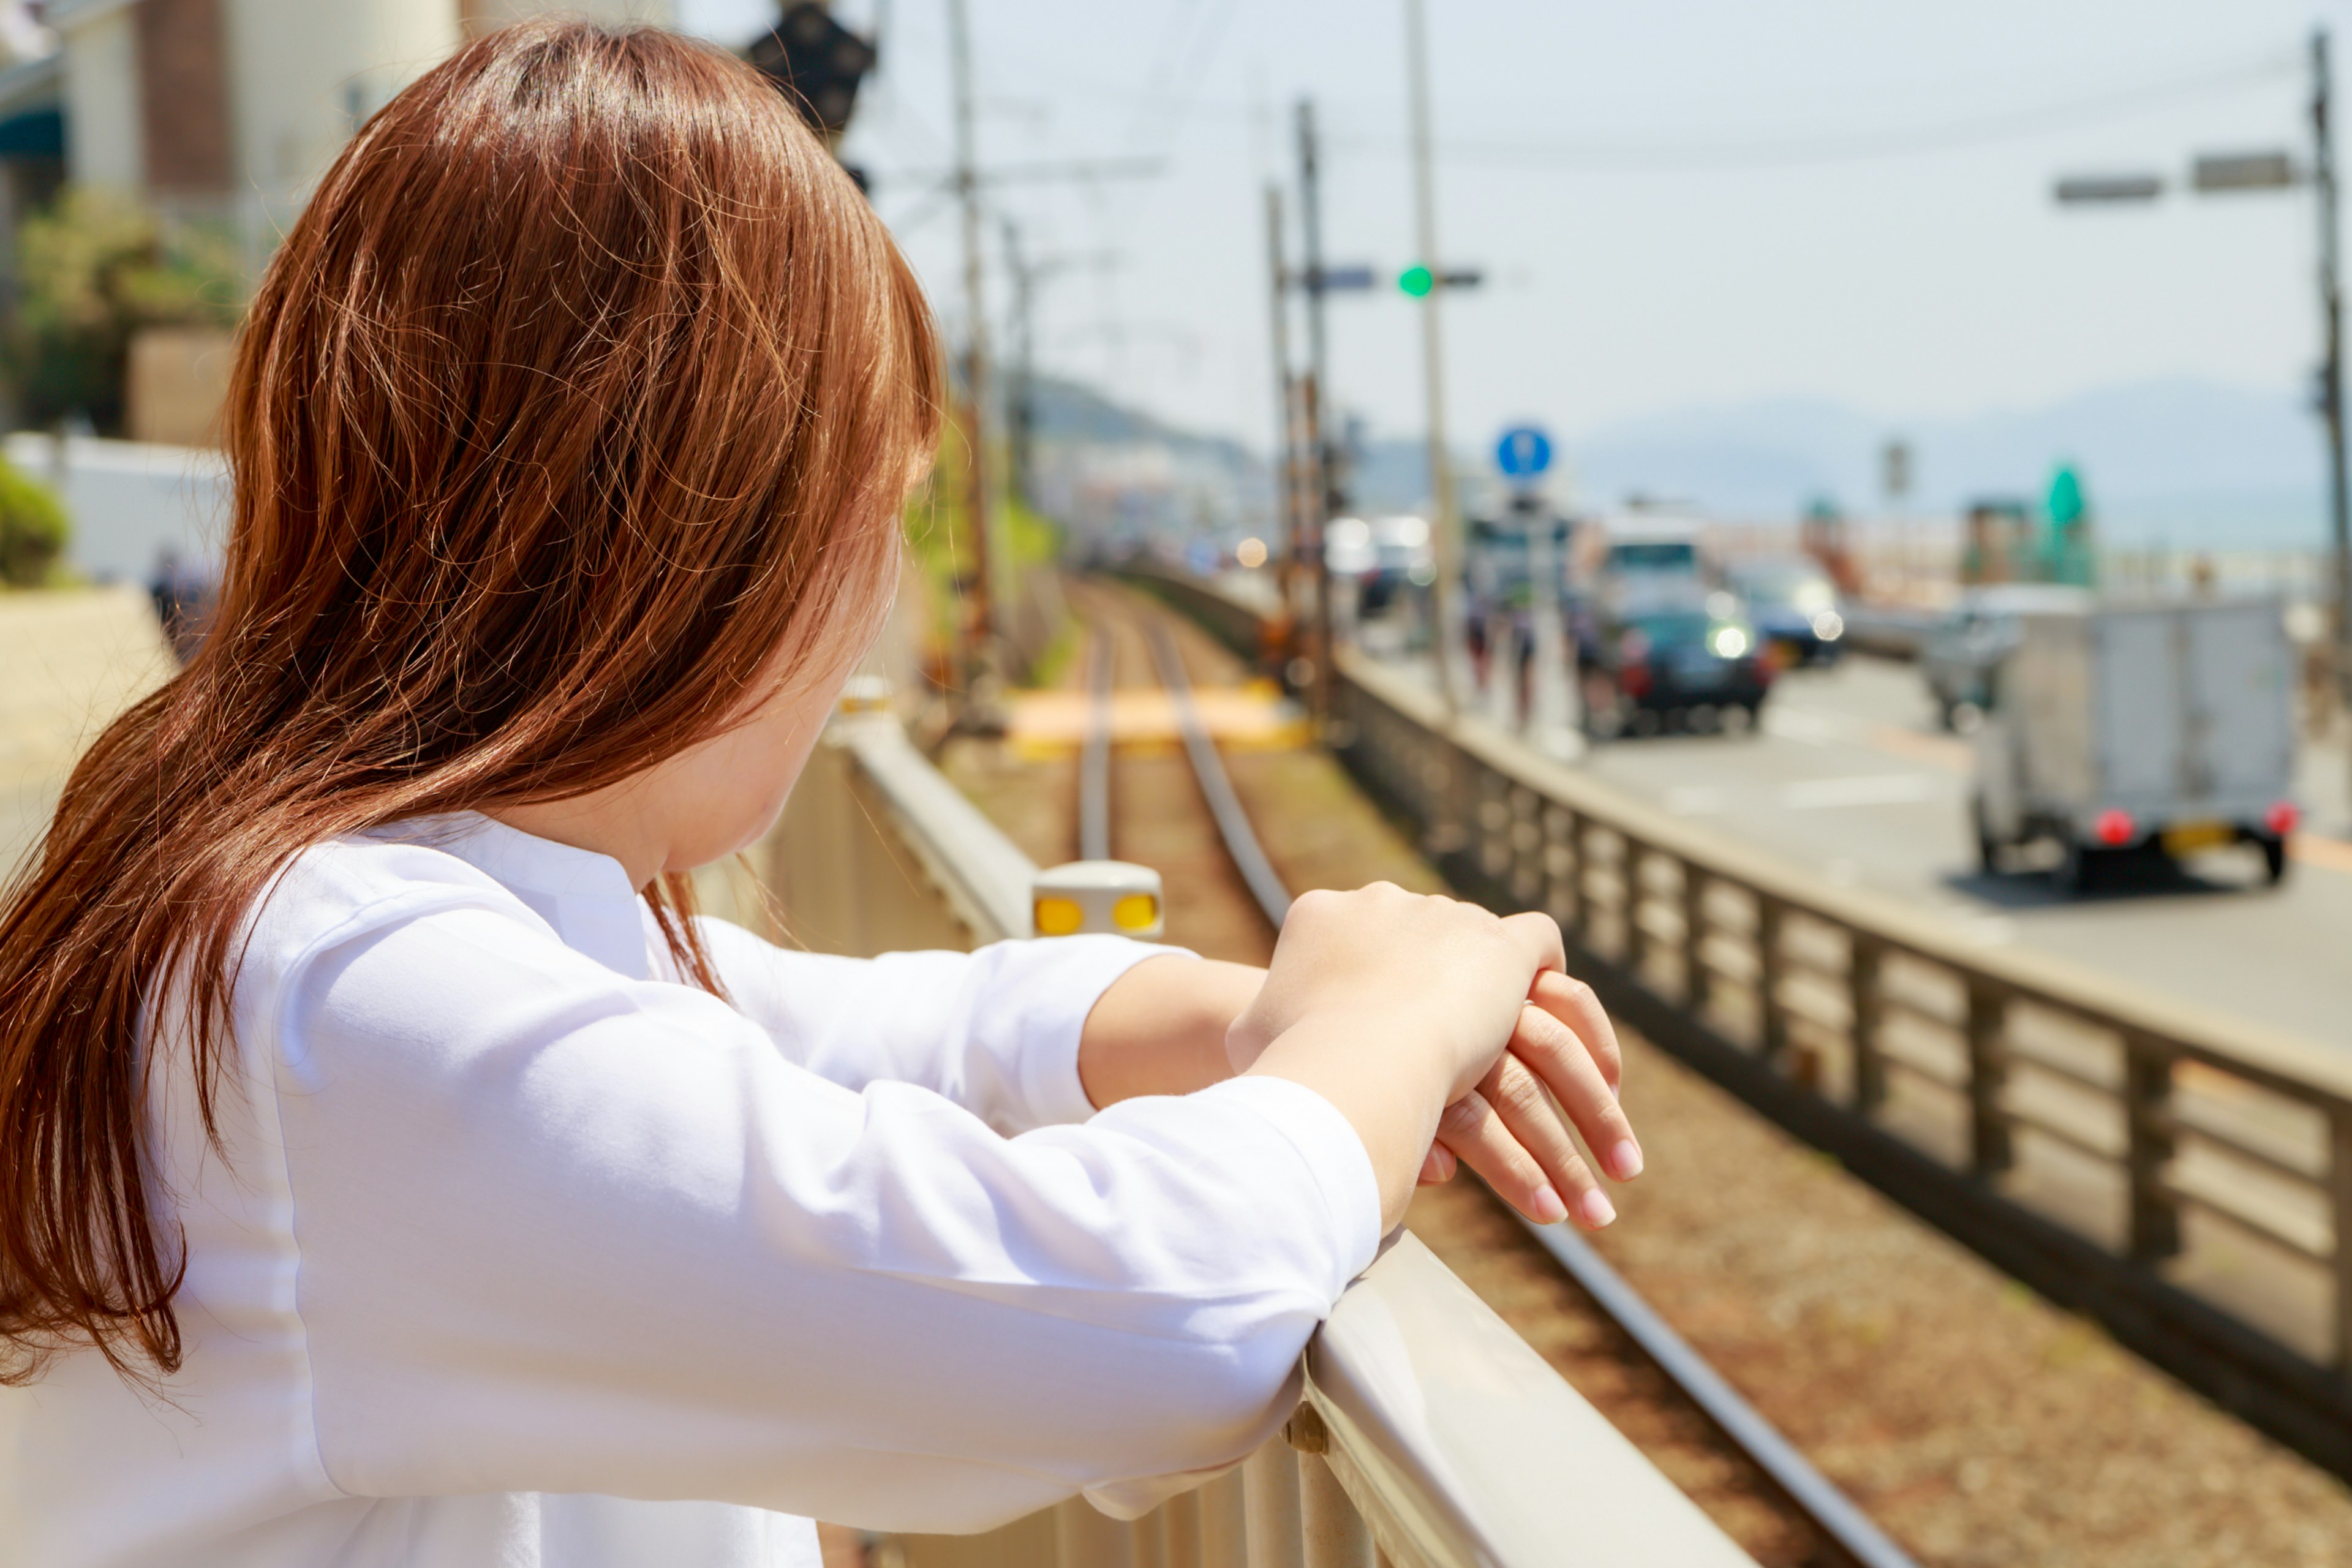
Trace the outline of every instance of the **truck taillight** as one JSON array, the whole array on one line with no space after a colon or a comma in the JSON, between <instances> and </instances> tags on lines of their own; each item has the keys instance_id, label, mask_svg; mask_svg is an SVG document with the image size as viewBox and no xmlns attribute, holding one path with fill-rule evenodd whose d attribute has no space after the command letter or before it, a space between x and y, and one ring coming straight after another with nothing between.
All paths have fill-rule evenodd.
<instances>
[{"instance_id":1,"label":"truck taillight","mask_svg":"<svg viewBox=\"0 0 2352 1568\"><path fill-rule=\"evenodd\" d=\"M2265 825L2273 835L2284 837L2294 830L2300 820L2300 811L2293 802L2283 800L2273 804L2265 814Z\"/></svg>"},{"instance_id":2,"label":"truck taillight","mask_svg":"<svg viewBox=\"0 0 2352 1568\"><path fill-rule=\"evenodd\" d=\"M2130 843L2136 835L2137 826L2130 814L2120 809L2111 808L2100 813L2094 822L2094 834L2104 845L2119 847Z\"/></svg>"}]
</instances>

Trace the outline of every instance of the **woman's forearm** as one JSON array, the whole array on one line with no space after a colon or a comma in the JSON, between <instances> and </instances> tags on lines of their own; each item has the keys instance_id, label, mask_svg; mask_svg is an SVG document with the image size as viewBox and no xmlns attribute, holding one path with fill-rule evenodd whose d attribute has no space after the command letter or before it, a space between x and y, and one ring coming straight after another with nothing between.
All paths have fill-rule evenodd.
<instances>
[{"instance_id":1,"label":"woman's forearm","mask_svg":"<svg viewBox=\"0 0 2352 1568\"><path fill-rule=\"evenodd\" d=\"M1136 963L1102 993L1085 1022L1078 1058L1080 1079L1089 1099L1098 1110L1137 1096L1190 1093L1234 1075L1226 1050L1227 1029L1257 994L1266 972L1251 966L1171 953Z\"/></svg>"}]
</instances>

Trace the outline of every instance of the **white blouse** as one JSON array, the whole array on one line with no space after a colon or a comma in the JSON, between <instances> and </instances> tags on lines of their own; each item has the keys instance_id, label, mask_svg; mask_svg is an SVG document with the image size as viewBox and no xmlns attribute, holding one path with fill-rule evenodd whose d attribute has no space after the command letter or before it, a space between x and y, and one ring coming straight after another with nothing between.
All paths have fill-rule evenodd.
<instances>
[{"instance_id":1,"label":"white blouse","mask_svg":"<svg viewBox=\"0 0 2352 1568\"><path fill-rule=\"evenodd\" d=\"M125 1385L93 1352L66 1354L33 1386L0 1390L0 1562L51 1568L730 1568L817 1562L811 1515L893 1531L981 1530L1085 1489L1133 1506L1157 1492L1142 1479L1229 1464L1270 1433L1306 1338L1378 1246L1378 1195L1367 1154L1337 1110L1305 1087L1259 1077L1093 1111L1075 1065L1084 1017L1112 979L1159 949L1094 936L857 961L785 952L716 921L703 927L735 1005L678 983L619 863L467 816L316 847L301 855L260 906L236 991L236 1048L218 1103L226 1161L202 1137L184 1051L163 1050L154 1071L158 1210L185 1227L184 1364L156 1398Z\"/></svg>"}]
</instances>

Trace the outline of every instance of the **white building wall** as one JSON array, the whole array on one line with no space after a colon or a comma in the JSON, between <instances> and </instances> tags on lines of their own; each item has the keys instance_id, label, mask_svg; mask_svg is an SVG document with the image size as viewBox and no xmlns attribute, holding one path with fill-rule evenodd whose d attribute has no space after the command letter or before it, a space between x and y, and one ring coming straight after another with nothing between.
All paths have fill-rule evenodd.
<instances>
[{"instance_id":1,"label":"white building wall","mask_svg":"<svg viewBox=\"0 0 2352 1568\"><path fill-rule=\"evenodd\" d=\"M58 32L63 57L63 102L68 129L68 177L75 183L136 192L144 184L143 132L133 19L130 0L84 0L83 5L53 6L50 16Z\"/></svg>"},{"instance_id":2,"label":"white building wall","mask_svg":"<svg viewBox=\"0 0 2352 1568\"><path fill-rule=\"evenodd\" d=\"M568 3L551 3L548 0L479 0L473 9L480 26L496 26L547 13L610 24L638 22L667 27L676 26L676 7L671 0L572 0Z\"/></svg>"}]
</instances>

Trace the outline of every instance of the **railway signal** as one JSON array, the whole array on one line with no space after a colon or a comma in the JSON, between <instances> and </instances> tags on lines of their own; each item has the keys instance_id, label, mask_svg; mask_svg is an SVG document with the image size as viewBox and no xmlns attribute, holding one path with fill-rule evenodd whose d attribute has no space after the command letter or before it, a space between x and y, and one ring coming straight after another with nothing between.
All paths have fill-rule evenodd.
<instances>
[{"instance_id":1,"label":"railway signal","mask_svg":"<svg viewBox=\"0 0 2352 1568\"><path fill-rule=\"evenodd\" d=\"M876 45L841 25L819 0L803 0L786 9L772 31L750 47L749 62L776 83L809 123L831 142L844 132L852 116L859 86L877 63Z\"/></svg>"}]
</instances>

